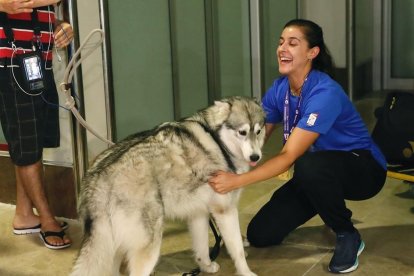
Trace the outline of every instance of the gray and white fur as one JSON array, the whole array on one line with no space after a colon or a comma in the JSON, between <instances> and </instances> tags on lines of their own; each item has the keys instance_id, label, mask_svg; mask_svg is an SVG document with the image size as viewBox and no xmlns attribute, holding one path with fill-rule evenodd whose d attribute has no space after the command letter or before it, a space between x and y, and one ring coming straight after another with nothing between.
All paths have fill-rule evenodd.
<instances>
[{"instance_id":1,"label":"gray and white fur","mask_svg":"<svg viewBox=\"0 0 414 276\"><path fill-rule=\"evenodd\" d=\"M253 99L242 97L231 97L219 101L188 118L175 122L164 123L151 130L138 133L119 142L99 155L87 173L82 184L80 196L79 215L84 227L84 238L71 275L76 276L90 276L119 275L119 269L122 261L126 261L129 274L134 276L150 275L156 265L159 256L163 230L164 219L169 218L187 220L192 238L192 246L195 256L195 260L203 272L214 273L219 270L219 264L210 260L208 238L209 216L212 215L221 234L226 247L235 264L237 275L256 276L248 267L242 242L239 224L237 205L241 192L241 188L225 194L217 194L208 184L208 179L215 171L222 170L242 173L249 170L249 166L258 162L262 156L261 148L264 142L264 113L260 105Z\"/></svg>"}]
</instances>

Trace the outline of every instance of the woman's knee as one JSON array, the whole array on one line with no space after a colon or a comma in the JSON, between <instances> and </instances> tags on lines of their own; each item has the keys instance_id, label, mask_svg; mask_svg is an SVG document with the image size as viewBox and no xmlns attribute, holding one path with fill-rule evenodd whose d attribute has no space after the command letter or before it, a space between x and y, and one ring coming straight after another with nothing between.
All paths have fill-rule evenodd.
<instances>
[{"instance_id":1,"label":"woman's knee","mask_svg":"<svg viewBox=\"0 0 414 276\"><path fill-rule=\"evenodd\" d=\"M249 224L247 230L247 239L252 247L265 247L280 244L283 240L285 236L283 236L274 229L269 229L272 227L268 227L265 225L259 224L254 221L254 218Z\"/></svg>"},{"instance_id":2,"label":"woman's knee","mask_svg":"<svg viewBox=\"0 0 414 276\"><path fill-rule=\"evenodd\" d=\"M329 163L329 160L324 158L323 155L314 153L308 153L299 158L295 163L294 171L294 175L295 181L299 190L305 191L314 191L319 189L319 186L330 179L335 177L333 172L332 167Z\"/></svg>"},{"instance_id":3,"label":"woman's knee","mask_svg":"<svg viewBox=\"0 0 414 276\"><path fill-rule=\"evenodd\" d=\"M298 158L295 162L294 170L296 178L301 177L299 178L308 179L315 176L316 175L321 163L318 157L313 153L307 153L302 156Z\"/></svg>"}]
</instances>

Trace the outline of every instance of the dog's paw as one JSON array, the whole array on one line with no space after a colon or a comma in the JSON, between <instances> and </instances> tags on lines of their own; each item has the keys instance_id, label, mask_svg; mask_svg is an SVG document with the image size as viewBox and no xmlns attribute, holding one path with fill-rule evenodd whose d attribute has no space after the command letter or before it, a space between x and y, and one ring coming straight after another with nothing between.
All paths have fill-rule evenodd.
<instances>
[{"instance_id":1,"label":"dog's paw","mask_svg":"<svg viewBox=\"0 0 414 276\"><path fill-rule=\"evenodd\" d=\"M200 270L203 272L210 273L214 273L218 272L218 271L220 267L221 266L217 263L213 261L214 262L212 262L208 265L201 265L200 263Z\"/></svg>"},{"instance_id":2,"label":"dog's paw","mask_svg":"<svg viewBox=\"0 0 414 276\"><path fill-rule=\"evenodd\" d=\"M243 246L244 247L246 248L251 246L250 245L250 244L247 238L247 237L242 236Z\"/></svg>"}]
</instances>

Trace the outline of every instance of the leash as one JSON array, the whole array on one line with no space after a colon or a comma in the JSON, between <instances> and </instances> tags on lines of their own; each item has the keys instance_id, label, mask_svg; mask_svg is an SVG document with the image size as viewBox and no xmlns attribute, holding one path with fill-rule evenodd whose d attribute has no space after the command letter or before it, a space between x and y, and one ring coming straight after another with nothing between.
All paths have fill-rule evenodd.
<instances>
[{"instance_id":1,"label":"leash","mask_svg":"<svg viewBox=\"0 0 414 276\"><path fill-rule=\"evenodd\" d=\"M100 29L93 29L88 35L85 40L80 46L72 57L64 72L64 77L63 81L60 85L60 89L66 96L66 100L65 104L67 108L71 111L80 124L86 129L96 136L96 137L110 145L114 145L114 143L107 139L102 136L89 125L80 114L76 107L75 108L76 103L70 92L72 87L71 83L74 73L84 58L91 54L95 49L97 49L102 42L104 38L104 32ZM86 44L96 32L100 34L99 39L94 46L80 56L82 50Z\"/></svg>"},{"instance_id":2,"label":"leash","mask_svg":"<svg viewBox=\"0 0 414 276\"><path fill-rule=\"evenodd\" d=\"M211 262L212 261L214 261L218 256L220 251L221 245L221 241L222 239L220 235L218 234L215 223L213 219L209 219L209 224L215 238L215 243L213 247L211 249L209 254ZM195 276L200 274L201 272L200 268L195 268L189 272L183 273L182 276Z\"/></svg>"}]
</instances>

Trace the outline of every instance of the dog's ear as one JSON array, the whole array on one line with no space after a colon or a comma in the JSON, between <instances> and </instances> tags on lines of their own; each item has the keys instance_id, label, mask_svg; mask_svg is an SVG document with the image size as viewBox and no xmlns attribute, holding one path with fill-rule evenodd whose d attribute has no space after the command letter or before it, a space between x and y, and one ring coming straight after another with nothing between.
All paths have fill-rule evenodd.
<instances>
[{"instance_id":1,"label":"dog's ear","mask_svg":"<svg viewBox=\"0 0 414 276\"><path fill-rule=\"evenodd\" d=\"M214 105L212 107L212 113L210 113L210 119L211 119L209 123L214 127L222 125L224 121L228 118L228 115L231 111L231 105L229 102L225 101L214 101Z\"/></svg>"},{"instance_id":2,"label":"dog's ear","mask_svg":"<svg viewBox=\"0 0 414 276\"><path fill-rule=\"evenodd\" d=\"M227 113L230 112L230 103L225 101L214 101L214 104L217 109L217 111L223 114L223 113Z\"/></svg>"},{"instance_id":3,"label":"dog's ear","mask_svg":"<svg viewBox=\"0 0 414 276\"><path fill-rule=\"evenodd\" d=\"M215 102L214 100L214 105L218 106L219 108L228 107L229 105L229 103L222 101L216 100Z\"/></svg>"}]
</instances>

